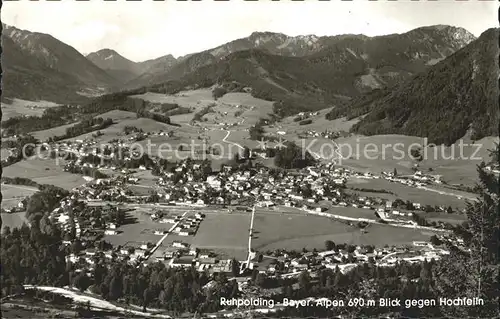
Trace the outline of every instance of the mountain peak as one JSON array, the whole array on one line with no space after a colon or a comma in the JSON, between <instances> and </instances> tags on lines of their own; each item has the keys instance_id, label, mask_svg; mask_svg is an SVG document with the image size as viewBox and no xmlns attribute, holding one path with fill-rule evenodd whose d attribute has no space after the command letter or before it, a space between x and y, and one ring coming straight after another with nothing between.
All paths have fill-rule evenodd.
<instances>
[{"instance_id":1,"label":"mountain peak","mask_svg":"<svg viewBox=\"0 0 500 319\"><path fill-rule=\"evenodd\" d=\"M415 29L407 33L413 33L422 32L426 33L433 32L437 32L454 40L460 42L464 45L469 43L475 40L477 38L467 30L461 27L457 27L448 25L432 25L430 26L426 26Z\"/></svg>"},{"instance_id":2,"label":"mountain peak","mask_svg":"<svg viewBox=\"0 0 500 319\"><path fill-rule=\"evenodd\" d=\"M105 56L113 55L122 56L119 53L112 49L105 48L100 50L93 52L87 55L87 57L91 55L95 54L99 56Z\"/></svg>"},{"instance_id":3,"label":"mountain peak","mask_svg":"<svg viewBox=\"0 0 500 319\"><path fill-rule=\"evenodd\" d=\"M125 82L130 80L136 77L143 71L139 64L128 59L124 57L116 51L108 48L105 48L98 51L90 53L85 57L101 69L105 70L115 78Z\"/></svg>"},{"instance_id":4,"label":"mountain peak","mask_svg":"<svg viewBox=\"0 0 500 319\"><path fill-rule=\"evenodd\" d=\"M449 56L439 63L430 67L423 72L403 83L394 89L378 95L367 96L347 106L347 115L351 117L355 115L368 114L352 128L354 132L364 135L385 134L399 134L428 137L431 143L451 145L471 130L471 139L476 140L497 134L498 130L498 101L496 92L498 88L498 71L490 66L498 62L498 29L488 29L479 38ZM454 33L461 28L448 27L434 30Z\"/></svg>"}]
</instances>

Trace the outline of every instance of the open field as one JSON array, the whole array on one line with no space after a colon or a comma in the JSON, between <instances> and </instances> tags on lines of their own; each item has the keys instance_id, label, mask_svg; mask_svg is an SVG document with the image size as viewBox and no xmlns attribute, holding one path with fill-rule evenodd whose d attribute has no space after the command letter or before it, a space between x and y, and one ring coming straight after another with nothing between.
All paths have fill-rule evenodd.
<instances>
[{"instance_id":1,"label":"open field","mask_svg":"<svg viewBox=\"0 0 500 319\"><path fill-rule=\"evenodd\" d=\"M433 213L424 213L426 214L421 215L427 219L425 220L439 222L439 221L452 224L453 225L462 224L465 220L466 222L467 218L465 215L453 214Z\"/></svg>"},{"instance_id":2,"label":"open field","mask_svg":"<svg viewBox=\"0 0 500 319\"><path fill-rule=\"evenodd\" d=\"M331 108L319 110L317 115L309 117L312 121L312 123L304 125L299 125L299 122L294 121L297 115L290 116L285 118L273 127L265 127L266 131L270 133L275 133L278 131L283 131L287 134L283 135L288 139L295 139L300 132L309 131L315 131L319 133L326 131L324 130L337 131L344 131L348 132L354 124L358 123L359 118L348 120L344 118L335 119L330 121L325 118L325 114L331 111Z\"/></svg>"},{"instance_id":3,"label":"open field","mask_svg":"<svg viewBox=\"0 0 500 319\"><path fill-rule=\"evenodd\" d=\"M342 166L354 169L358 171L369 171L373 172L392 171L396 168L399 174L413 174L412 168L417 162L410 157L410 150L415 147L429 145L424 138L399 135L379 135L375 136L353 136L335 139L335 143L339 146L343 158L341 162ZM477 180L476 166L482 161L489 162L490 158L488 150L493 148L494 143L499 138L488 137L474 143L465 141L463 145L455 144L450 147L440 146L422 148L423 161L419 162L420 170L442 176L442 180L452 184L474 185ZM323 138L309 138L302 140L295 137L295 142L313 152L324 156L331 161L333 141Z\"/></svg>"},{"instance_id":4,"label":"open field","mask_svg":"<svg viewBox=\"0 0 500 319\"><path fill-rule=\"evenodd\" d=\"M34 157L18 162L3 169L3 176L12 178L17 177L26 177L31 179L40 184L48 184L53 185L70 190L75 187L83 185L85 181L81 175L68 173L63 171L64 164L62 160L58 163L53 159L42 159L38 157Z\"/></svg>"},{"instance_id":5,"label":"open field","mask_svg":"<svg viewBox=\"0 0 500 319\"><path fill-rule=\"evenodd\" d=\"M66 133L66 129L72 127L78 123L72 123L70 124L64 125L48 129L47 130L35 131L31 133L29 133L42 142L44 142L49 138L51 137L64 135Z\"/></svg>"},{"instance_id":6,"label":"open field","mask_svg":"<svg viewBox=\"0 0 500 319\"><path fill-rule=\"evenodd\" d=\"M131 246L138 247L141 245L149 242L155 244L162 237L158 235L154 235L154 230L169 230L173 224L162 224L152 221L148 210L136 210L128 212L128 215L137 221L134 223L123 225L116 229L122 232L117 235L107 235L103 238L115 246ZM169 238L170 240L170 234L163 243L164 246ZM173 234L172 237L176 237Z\"/></svg>"},{"instance_id":7,"label":"open field","mask_svg":"<svg viewBox=\"0 0 500 319\"><path fill-rule=\"evenodd\" d=\"M240 126L248 127L256 123L261 117L265 117L272 112L272 106L273 102L267 101L252 97L249 93L228 93L217 100L213 99L211 89L196 89L198 90L182 91L173 95L160 94L156 93L148 92L144 94L131 96L132 97L159 104L164 103L168 103L177 104L182 107L192 109L193 113L187 114L175 115L171 117L172 122L183 124L188 124L192 119L195 113L198 112L209 105L213 105L213 112L203 116L208 120L200 124L201 126L212 125L217 125L220 123L229 123L227 124L237 123L245 119Z\"/></svg>"},{"instance_id":8,"label":"open field","mask_svg":"<svg viewBox=\"0 0 500 319\"><path fill-rule=\"evenodd\" d=\"M146 170L142 171L140 170L130 175L132 176L140 179L139 181L139 185L146 186L151 186L155 185L155 181L156 179L157 181L158 177L153 175L150 170Z\"/></svg>"},{"instance_id":9,"label":"open field","mask_svg":"<svg viewBox=\"0 0 500 319\"><path fill-rule=\"evenodd\" d=\"M258 213L255 217L253 247L261 251L279 249L301 250L302 248L313 249L324 249L324 241L331 240L337 243L344 243L362 245L374 245L378 246L391 245L402 245L410 243L417 240L428 240L432 233L413 229L393 227L388 225L380 225L372 224L367 227L367 233L362 233L356 226L350 226L345 223L323 217L302 214Z\"/></svg>"},{"instance_id":10,"label":"open field","mask_svg":"<svg viewBox=\"0 0 500 319\"><path fill-rule=\"evenodd\" d=\"M455 208L465 208L465 198L461 199L451 195L445 195L421 189L387 181L383 179L352 179L347 182L347 187L364 188L368 189L385 190L394 193L394 195L383 193L370 193L370 196L386 198L392 200L399 198L403 200L409 200L415 203L419 203L423 205L440 206L451 206ZM446 189L436 188L436 189L459 195L461 196L474 197L474 194L472 194Z\"/></svg>"},{"instance_id":11,"label":"open field","mask_svg":"<svg viewBox=\"0 0 500 319\"><path fill-rule=\"evenodd\" d=\"M7 226L11 228L12 229L13 228L22 226L23 223L28 223L28 222L25 216L25 212L18 212L14 213L1 213L2 225L2 230L3 232L3 228Z\"/></svg>"},{"instance_id":12,"label":"open field","mask_svg":"<svg viewBox=\"0 0 500 319\"><path fill-rule=\"evenodd\" d=\"M39 190L36 188L20 185L13 185L1 184L2 198L2 202L1 204L2 208L7 209L17 206L20 201L26 197L30 196Z\"/></svg>"},{"instance_id":13,"label":"open field","mask_svg":"<svg viewBox=\"0 0 500 319\"><path fill-rule=\"evenodd\" d=\"M2 148L1 147L0 152L1 160L3 160L7 158L11 155L11 153L8 149Z\"/></svg>"},{"instance_id":14,"label":"open field","mask_svg":"<svg viewBox=\"0 0 500 319\"><path fill-rule=\"evenodd\" d=\"M224 255L229 255L242 260L247 256L248 242L248 236L251 214L249 213L236 213L226 214L222 213L220 214L207 214L205 218L201 223L198 232L194 237L192 243L193 247L211 249Z\"/></svg>"},{"instance_id":15,"label":"open field","mask_svg":"<svg viewBox=\"0 0 500 319\"><path fill-rule=\"evenodd\" d=\"M107 142L113 139L126 137L123 131L126 126L132 126L141 129L145 132L157 132L161 130L166 131L174 130L175 131L179 129L179 127L166 124L147 118L137 118L136 113L118 110L114 110L95 116L107 119L105 118L110 118L116 123L100 131L103 135L95 139L100 142ZM96 132L91 132L65 140L83 140L91 137Z\"/></svg>"},{"instance_id":16,"label":"open field","mask_svg":"<svg viewBox=\"0 0 500 319\"><path fill-rule=\"evenodd\" d=\"M11 100L11 103L1 103L2 115L2 120L4 121L9 119L9 118L21 116L41 116L46 108L58 106L58 104L53 102L47 101L30 101L15 98Z\"/></svg>"}]
</instances>

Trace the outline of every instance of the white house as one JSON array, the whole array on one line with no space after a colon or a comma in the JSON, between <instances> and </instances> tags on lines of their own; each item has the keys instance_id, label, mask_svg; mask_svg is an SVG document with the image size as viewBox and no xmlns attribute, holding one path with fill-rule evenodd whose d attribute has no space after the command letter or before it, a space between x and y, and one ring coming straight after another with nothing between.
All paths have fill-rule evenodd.
<instances>
[{"instance_id":1,"label":"white house","mask_svg":"<svg viewBox=\"0 0 500 319\"><path fill-rule=\"evenodd\" d=\"M106 234L104 235L117 235L118 233L118 231L114 229L106 229L104 233Z\"/></svg>"},{"instance_id":2,"label":"white house","mask_svg":"<svg viewBox=\"0 0 500 319\"><path fill-rule=\"evenodd\" d=\"M189 244L178 241L174 241L172 244L173 247L183 248L187 248L189 245Z\"/></svg>"}]
</instances>

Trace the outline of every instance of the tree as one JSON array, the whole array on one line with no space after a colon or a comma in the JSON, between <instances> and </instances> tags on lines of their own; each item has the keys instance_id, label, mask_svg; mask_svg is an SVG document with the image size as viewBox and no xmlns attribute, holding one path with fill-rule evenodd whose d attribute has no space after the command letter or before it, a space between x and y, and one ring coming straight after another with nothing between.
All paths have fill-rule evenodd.
<instances>
[{"instance_id":1,"label":"tree","mask_svg":"<svg viewBox=\"0 0 500 319\"><path fill-rule=\"evenodd\" d=\"M494 148L490 150L489 149L491 159L491 163L496 164L496 165L500 164L500 148L498 143L494 143Z\"/></svg>"},{"instance_id":2,"label":"tree","mask_svg":"<svg viewBox=\"0 0 500 319\"><path fill-rule=\"evenodd\" d=\"M484 305L464 307L447 307L442 309L443 314L448 317L472 317L491 318L500 316L498 305L499 300L498 287L499 272L498 261L500 228L499 199L498 195L499 189L499 179L492 174L484 170L484 165L479 165L478 169L480 194L479 200L468 204L466 209L467 221L455 230L456 235L463 239L466 250L449 243L450 254L439 263L434 272L436 290L438 294L445 295L449 298L460 297L477 297L484 299Z\"/></svg>"},{"instance_id":3,"label":"tree","mask_svg":"<svg viewBox=\"0 0 500 319\"><path fill-rule=\"evenodd\" d=\"M430 239L430 243L436 246L438 246L442 244L442 242L436 235L432 235Z\"/></svg>"},{"instance_id":4,"label":"tree","mask_svg":"<svg viewBox=\"0 0 500 319\"><path fill-rule=\"evenodd\" d=\"M245 146L243 152L243 158L245 159L249 159L251 156L251 152L249 148Z\"/></svg>"},{"instance_id":5,"label":"tree","mask_svg":"<svg viewBox=\"0 0 500 319\"><path fill-rule=\"evenodd\" d=\"M251 278L252 282L255 282L256 279L258 274L259 273L257 269L253 269L251 274Z\"/></svg>"},{"instance_id":6,"label":"tree","mask_svg":"<svg viewBox=\"0 0 500 319\"><path fill-rule=\"evenodd\" d=\"M74 278L73 282L73 286L77 288L82 292L84 292L90 285L90 281L88 277L85 274L81 273Z\"/></svg>"},{"instance_id":7,"label":"tree","mask_svg":"<svg viewBox=\"0 0 500 319\"><path fill-rule=\"evenodd\" d=\"M223 96L227 93L227 90L225 88L221 87L217 87L212 90L212 95L215 100Z\"/></svg>"},{"instance_id":8,"label":"tree","mask_svg":"<svg viewBox=\"0 0 500 319\"><path fill-rule=\"evenodd\" d=\"M335 244L334 242L330 240L326 240L325 243L325 249L328 251L335 249Z\"/></svg>"},{"instance_id":9,"label":"tree","mask_svg":"<svg viewBox=\"0 0 500 319\"><path fill-rule=\"evenodd\" d=\"M231 297L233 298L238 296L239 294L239 289L237 281L234 278L232 281L232 286Z\"/></svg>"},{"instance_id":10,"label":"tree","mask_svg":"<svg viewBox=\"0 0 500 319\"><path fill-rule=\"evenodd\" d=\"M297 168L302 168L313 165L317 162L312 155L306 150L303 151L298 145L293 142L286 142L283 147L276 150L276 155L274 158L274 162L277 167L288 169Z\"/></svg>"},{"instance_id":11,"label":"tree","mask_svg":"<svg viewBox=\"0 0 500 319\"><path fill-rule=\"evenodd\" d=\"M398 174L398 172L396 168L394 168L393 173L394 176L397 176Z\"/></svg>"},{"instance_id":12,"label":"tree","mask_svg":"<svg viewBox=\"0 0 500 319\"><path fill-rule=\"evenodd\" d=\"M263 128L261 123L259 122L253 126L249 128L249 133L251 141L252 140L262 140L264 137L264 132L265 134L264 128Z\"/></svg>"},{"instance_id":13,"label":"tree","mask_svg":"<svg viewBox=\"0 0 500 319\"><path fill-rule=\"evenodd\" d=\"M256 285L262 288L265 288L267 283L267 276L263 273L258 273L256 278L255 283Z\"/></svg>"},{"instance_id":14,"label":"tree","mask_svg":"<svg viewBox=\"0 0 500 319\"><path fill-rule=\"evenodd\" d=\"M410 152L412 159L419 161L419 162L422 161L423 157L422 159L421 150L418 148L412 148Z\"/></svg>"},{"instance_id":15,"label":"tree","mask_svg":"<svg viewBox=\"0 0 500 319\"><path fill-rule=\"evenodd\" d=\"M235 278L236 277L239 275L240 271L240 266L239 262L235 259L233 257L231 264L231 268L232 274Z\"/></svg>"},{"instance_id":16,"label":"tree","mask_svg":"<svg viewBox=\"0 0 500 319\"><path fill-rule=\"evenodd\" d=\"M308 290L309 290L310 286L311 279L308 272L307 271L303 271L300 275L298 280L299 282L299 286L302 291L307 294Z\"/></svg>"},{"instance_id":17,"label":"tree","mask_svg":"<svg viewBox=\"0 0 500 319\"><path fill-rule=\"evenodd\" d=\"M312 188L310 183L306 183L302 188L302 194L304 197L305 198L311 198L313 194Z\"/></svg>"},{"instance_id":18,"label":"tree","mask_svg":"<svg viewBox=\"0 0 500 319\"><path fill-rule=\"evenodd\" d=\"M150 292L149 288L146 288L143 293L143 312L146 312L147 310L147 306L149 302L150 296Z\"/></svg>"},{"instance_id":19,"label":"tree","mask_svg":"<svg viewBox=\"0 0 500 319\"><path fill-rule=\"evenodd\" d=\"M424 211L427 213L435 212L434 211L434 207L430 205L427 205L424 207Z\"/></svg>"}]
</instances>

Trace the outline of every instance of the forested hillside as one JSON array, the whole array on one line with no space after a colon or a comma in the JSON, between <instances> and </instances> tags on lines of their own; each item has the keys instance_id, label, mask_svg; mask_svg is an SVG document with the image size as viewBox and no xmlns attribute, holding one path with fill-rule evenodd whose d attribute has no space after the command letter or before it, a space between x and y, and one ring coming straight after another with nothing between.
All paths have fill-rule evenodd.
<instances>
[{"instance_id":1,"label":"forested hillside","mask_svg":"<svg viewBox=\"0 0 500 319\"><path fill-rule=\"evenodd\" d=\"M334 109L326 117L331 119L346 115L350 118L368 113L360 122L353 127L353 131L365 135L388 134L399 134L428 137L431 142L439 144L451 144L471 130L471 137L475 139L498 134L498 41L499 29L490 29L482 34L479 38L466 47L392 90L378 90L357 99L352 103Z\"/></svg>"}]
</instances>

